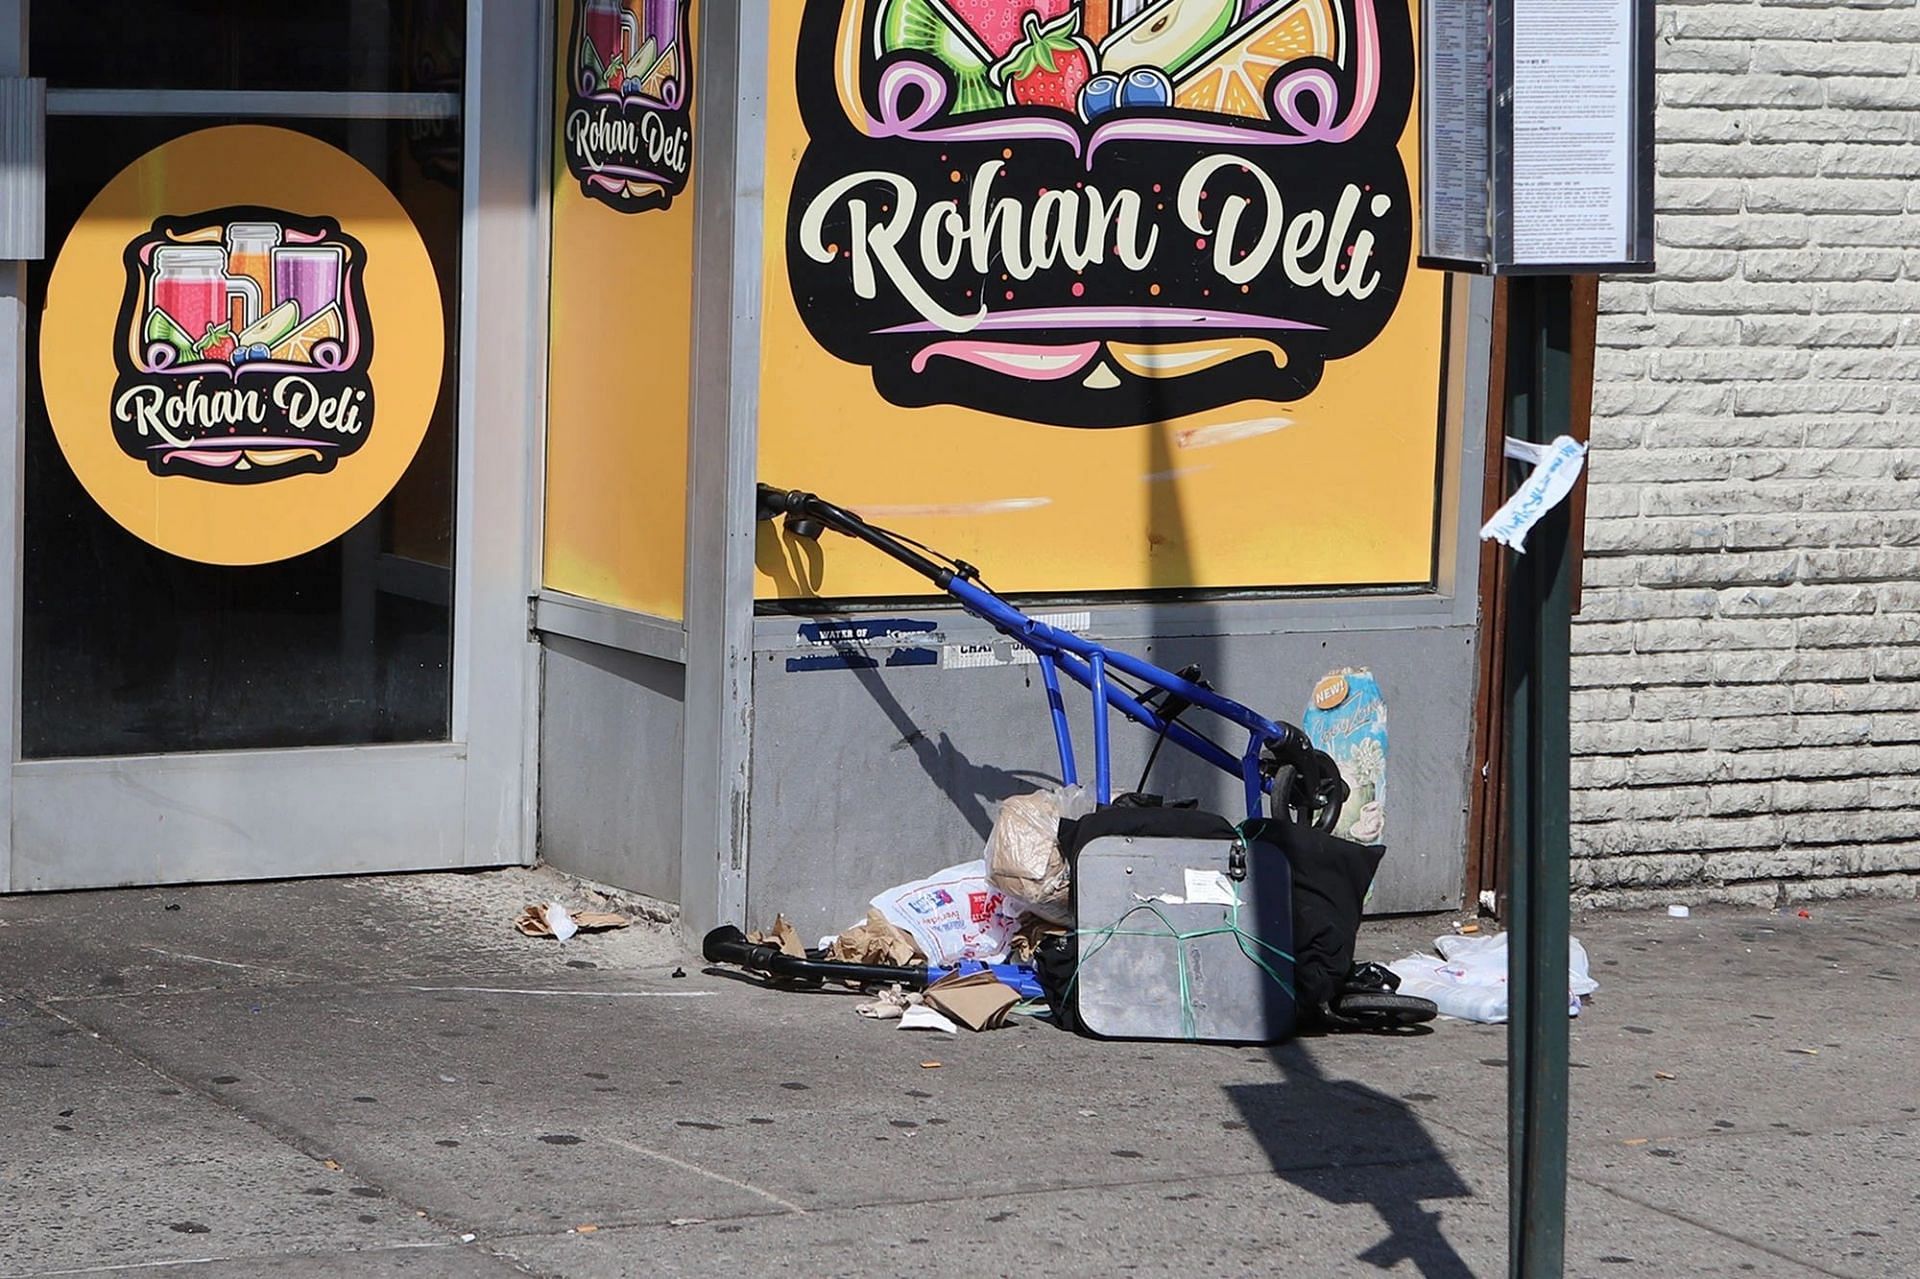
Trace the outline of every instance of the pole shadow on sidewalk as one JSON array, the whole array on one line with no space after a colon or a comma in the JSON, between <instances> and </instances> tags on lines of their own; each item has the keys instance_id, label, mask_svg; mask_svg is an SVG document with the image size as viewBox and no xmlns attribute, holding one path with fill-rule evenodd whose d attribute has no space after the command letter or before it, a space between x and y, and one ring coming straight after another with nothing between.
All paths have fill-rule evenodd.
<instances>
[{"instance_id":1,"label":"pole shadow on sidewalk","mask_svg":"<svg viewBox=\"0 0 1920 1279\"><path fill-rule=\"evenodd\" d=\"M1332 1205L1371 1205L1389 1232L1385 1238L1356 1255L1358 1260L1385 1271L1406 1260L1426 1279L1471 1279L1473 1272L1440 1230L1442 1213L1425 1207L1427 1201L1470 1198L1474 1194L1442 1153L1417 1115L1400 1099L1352 1082L1330 1080L1317 1065L1308 1044L1296 1041L1274 1048L1272 1058L1285 1078L1274 1083L1230 1085L1224 1089L1281 1179Z\"/></svg>"}]
</instances>

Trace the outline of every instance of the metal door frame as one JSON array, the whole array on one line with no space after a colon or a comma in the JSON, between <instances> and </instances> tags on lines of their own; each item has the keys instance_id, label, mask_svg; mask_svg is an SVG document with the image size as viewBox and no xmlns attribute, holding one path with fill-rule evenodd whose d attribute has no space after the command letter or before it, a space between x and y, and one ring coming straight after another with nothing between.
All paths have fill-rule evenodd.
<instances>
[{"instance_id":1,"label":"metal door frame","mask_svg":"<svg viewBox=\"0 0 1920 1279\"><path fill-rule=\"evenodd\" d=\"M0 265L0 597L11 602L0 638L0 735L12 752L0 799L0 889L13 891L510 864L529 861L533 846L537 650L527 626L534 540L528 490L533 475L544 361L544 283L545 187L541 156L549 28L544 7L468 2L456 460L451 734L446 742L22 761L20 735L25 362L25 263ZM369 117L418 114L433 107L417 94L197 94L205 112ZM51 93L50 113L139 111L164 91L78 90ZM29 0L0 0L0 75L27 75Z\"/></svg>"}]
</instances>

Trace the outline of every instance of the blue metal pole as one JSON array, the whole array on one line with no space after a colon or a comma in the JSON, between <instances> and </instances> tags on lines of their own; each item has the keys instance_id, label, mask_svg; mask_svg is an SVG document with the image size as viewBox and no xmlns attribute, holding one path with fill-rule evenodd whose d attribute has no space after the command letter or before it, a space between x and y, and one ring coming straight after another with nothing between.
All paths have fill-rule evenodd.
<instances>
[{"instance_id":1,"label":"blue metal pole","mask_svg":"<svg viewBox=\"0 0 1920 1279\"><path fill-rule=\"evenodd\" d=\"M1103 805L1111 803L1110 716L1105 655L1097 649L1088 655L1092 701L1096 796L1097 802Z\"/></svg>"},{"instance_id":2,"label":"blue metal pole","mask_svg":"<svg viewBox=\"0 0 1920 1279\"><path fill-rule=\"evenodd\" d=\"M1048 698L1060 761L1060 773L1063 786L1077 783L1077 773L1069 722L1065 711L1056 662L1052 655L1043 653L1038 658L1044 685Z\"/></svg>"}]
</instances>

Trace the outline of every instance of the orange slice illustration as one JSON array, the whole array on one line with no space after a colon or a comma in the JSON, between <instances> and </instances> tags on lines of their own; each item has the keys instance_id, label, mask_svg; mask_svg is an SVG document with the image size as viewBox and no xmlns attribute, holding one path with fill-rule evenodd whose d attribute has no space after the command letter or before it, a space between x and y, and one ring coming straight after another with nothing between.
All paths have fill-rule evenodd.
<instances>
[{"instance_id":1,"label":"orange slice illustration","mask_svg":"<svg viewBox=\"0 0 1920 1279\"><path fill-rule=\"evenodd\" d=\"M339 340L345 332L338 307L330 305L305 321L270 349L274 359L299 363L312 363L312 349L322 340Z\"/></svg>"},{"instance_id":2,"label":"orange slice illustration","mask_svg":"<svg viewBox=\"0 0 1920 1279\"><path fill-rule=\"evenodd\" d=\"M1294 0L1277 4L1227 36L1221 47L1209 59L1190 68L1175 87L1176 106L1256 119L1266 118L1265 89L1274 72L1289 62L1309 56L1338 60L1342 49L1340 22L1333 0Z\"/></svg>"}]
</instances>

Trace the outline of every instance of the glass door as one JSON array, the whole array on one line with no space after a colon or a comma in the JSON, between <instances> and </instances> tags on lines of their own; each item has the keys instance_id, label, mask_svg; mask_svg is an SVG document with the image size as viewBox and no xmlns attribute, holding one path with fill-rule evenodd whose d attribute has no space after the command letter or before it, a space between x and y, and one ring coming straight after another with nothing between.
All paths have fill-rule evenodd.
<instances>
[{"instance_id":1,"label":"glass door","mask_svg":"<svg viewBox=\"0 0 1920 1279\"><path fill-rule=\"evenodd\" d=\"M2 344L23 389L15 427L11 815L0 884L15 890L489 864L523 860L528 844L527 472L533 436L535 155L539 24L462 0L363 0L299 8L206 0L147 7L42 3L0 29L0 46L19 28L26 73L49 82L45 153L47 257L21 272L22 314Z\"/></svg>"}]
</instances>

